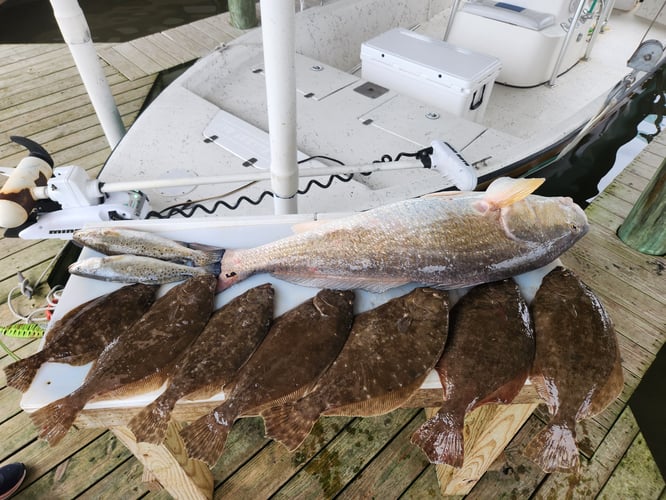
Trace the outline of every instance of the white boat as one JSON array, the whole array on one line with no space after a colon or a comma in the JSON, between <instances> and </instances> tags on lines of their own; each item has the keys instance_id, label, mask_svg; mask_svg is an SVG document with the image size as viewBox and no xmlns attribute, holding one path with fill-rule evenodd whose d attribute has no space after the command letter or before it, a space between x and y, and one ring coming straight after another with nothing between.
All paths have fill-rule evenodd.
<instances>
[{"instance_id":1,"label":"white boat","mask_svg":"<svg viewBox=\"0 0 666 500\"><path fill-rule=\"evenodd\" d=\"M666 40L664 26L650 21L658 6L649 0L627 10L612 9L614 2L581 1L515 0L511 5L481 0L454 3L443 1L338 0L297 13L295 24L296 123L298 159L317 158L300 166L301 174L312 166L365 165L384 158L427 150L435 140L450 144L470 166L481 184L499 175L515 175L546 166L600 110L619 103L629 86L662 60L661 40ZM204 57L173 83L142 114L110 156L100 176L103 182L255 174L271 167L262 29L255 29ZM357 175L347 183L326 175L315 178L329 189L309 185L311 178L299 180L298 211L302 213L359 210L456 186L469 189L469 179L459 179L445 170L425 168ZM242 195L255 201L272 188L269 181L144 189L155 212L190 200L212 208L219 198L234 206ZM242 202L235 213L221 206L216 215L273 213L273 203L266 196L259 205ZM641 48L636 69L628 68L626 63L643 40L654 40ZM200 209L193 215L208 215Z\"/></svg>"}]
</instances>

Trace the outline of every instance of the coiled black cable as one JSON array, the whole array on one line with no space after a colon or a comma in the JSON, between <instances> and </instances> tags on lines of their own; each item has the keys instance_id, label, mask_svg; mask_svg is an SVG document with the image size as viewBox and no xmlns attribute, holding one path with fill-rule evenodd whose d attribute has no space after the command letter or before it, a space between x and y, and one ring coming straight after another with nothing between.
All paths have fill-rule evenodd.
<instances>
[{"instance_id":1,"label":"coiled black cable","mask_svg":"<svg viewBox=\"0 0 666 500\"><path fill-rule=\"evenodd\" d=\"M151 211L146 215L147 219L152 218L167 219L177 215L187 218L191 217L199 210L210 215L216 212L221 206L234 211L244 202L257 207L266 197L274 197L272 191L263 191L256 200L244 195L240 196L233 204L223 200L218 200L209 208L199 203L189 202L182 203L168 207L160 211ZM305 187L296 193L304 196L314 186L324 189L328 188L336 181L345 183L353 180L354 174L342 175L336 174L329 176L327 181L323 182L316 179L309 180ZM397 155L395 161L403 157L419 158L423 163L425 168L431 168L430 154L434 151L429 147L413 153L402 152ZM324 155L315 155L299 161L300 164L317 159L324 159L342 165L346 165L341 161ZM394 161L390 155L386 154L372 163L378 163ZM362 172L361 175L368 176L372 172Z\"/></svg>"}]
</instances>

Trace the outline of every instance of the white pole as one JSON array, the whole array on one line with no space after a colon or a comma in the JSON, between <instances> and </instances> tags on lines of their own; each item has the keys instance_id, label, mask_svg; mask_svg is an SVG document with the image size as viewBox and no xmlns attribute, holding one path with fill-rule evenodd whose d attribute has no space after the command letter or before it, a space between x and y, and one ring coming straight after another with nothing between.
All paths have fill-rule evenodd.
<instances>
[{"instance_id":1,"label":"white pole","mask_svg":"<svg viewBox=\"0 0 666 500\"><path fill-rule=\"evenodd\" d=\"M135 180L100 183L99 188L100 193L106 193L139 190L167 188L184 186L263 181L271 179L271 172L260 171L233 175L228 174L221 176L178 178L169 179ZM424 169L423 163L417 159L408 159L392 162L381 162L363 165L311 168L305 169L300 173L301 177L313 177L384 171L390 171L410 169ZM48 189L44 188L33 188L33 192L41 193L39 199L47 198Z\"/></svg>"},{"instance_id":2,"label":"white pole","mask_svg":"<svg viewBox=\"0 0 666 500\"><path fill-rule=\"evenodd\" d=\"M266 81L269 136L271 152L271 173L272 189L274 193L274 210L277 215L297 212L298 167L297 162L296 131L296 93L295 70L295 12L293 0L270 0L260 2L264 55L264 64Z\"/></svg>"},{"instance_id":3,"label":"white pole","mask_svg":"<svg viewBox=\"0 0 666 500\"><path fill-rule=\"evenodd\" d=\"M112 149L115 147L125 133L125 129L121 118L102 68L99 62L91 37L87 22L77 0L50 0L58 26L64 39L68 46L106 137L107 141Z\"/></svg>"}]
</instances>

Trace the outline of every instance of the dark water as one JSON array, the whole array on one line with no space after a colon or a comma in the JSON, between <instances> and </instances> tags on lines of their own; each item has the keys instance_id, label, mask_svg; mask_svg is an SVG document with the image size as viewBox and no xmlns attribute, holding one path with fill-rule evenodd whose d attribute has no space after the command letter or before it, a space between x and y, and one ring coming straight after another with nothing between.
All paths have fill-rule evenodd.
<instances>
[{"instance_id":1,"label":"dark water","mask_svg":"<svg viewBox=\"0 0 666 500\"><path fill-rule=\"evenodd\" d=\"M227 11L227 0L115 0L111 1L93 0L78 0L86 17L94 42L122 42L184 24ZM49 0L0 0L0 43L47 43L63 41L57 26Z\"/></svg>"}]
</instances>

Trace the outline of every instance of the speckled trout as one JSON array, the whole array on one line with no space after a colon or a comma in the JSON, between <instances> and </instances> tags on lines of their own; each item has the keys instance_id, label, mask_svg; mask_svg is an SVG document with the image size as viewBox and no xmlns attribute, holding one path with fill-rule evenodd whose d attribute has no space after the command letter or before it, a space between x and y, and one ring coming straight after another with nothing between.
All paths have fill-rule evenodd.
<instances>
[{"instance_id":1,"label":"speckled trout","mask_svg":"<svg viewBox=\"0 0 666 500\"><path fill-rule=\"evenodd\" d=\"M381 292L411 282L448 289L500 280L541 267L552 261L569 248L588 231L586 213L569 198L536 196L531 194L544 180L499 178L492 183L485 192L445 192L398 202L342 218L323 222L298 233L255 248L226 250L222 258L217 291L223 290L256 273L266 272L287 281L307 286L340 289L363 289L374 292Z\"/></svg>"}]
</instances>

